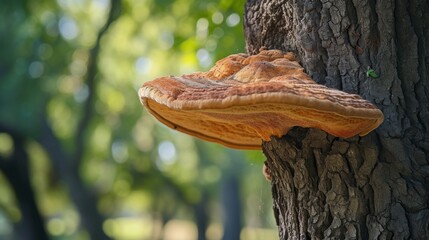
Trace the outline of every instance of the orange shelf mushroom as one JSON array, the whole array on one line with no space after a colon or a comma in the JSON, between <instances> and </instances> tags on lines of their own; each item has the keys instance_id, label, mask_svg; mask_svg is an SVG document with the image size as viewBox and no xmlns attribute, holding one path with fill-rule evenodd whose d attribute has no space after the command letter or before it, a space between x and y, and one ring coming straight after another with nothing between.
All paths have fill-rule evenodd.
<instances>
[{"instance_id":1,"label":"orange shelf mushroom","mask_svg":"<svg viewBox=\"0 0 429 240\"><path fill-rule=\"evenodd\" d=\"M161 77L146 83L138 90L141 101L150 113L167 126L182 132L205 140L222 144L228 147L242 149L261 149L262 140L269 141L271 136L281 136L286 134L292 127L297 126L308 128L319 128L335 136L347 138L357 135L365 135L380 125L383 120L383 113L369 102L354 94L350 94L315 83L304 71L291 53L284 53L278 50L264 50L257 55L235 54L218 61L214 67L207 72L199 72L178 77L172 76Z\"/></svg>"}]
</instances>

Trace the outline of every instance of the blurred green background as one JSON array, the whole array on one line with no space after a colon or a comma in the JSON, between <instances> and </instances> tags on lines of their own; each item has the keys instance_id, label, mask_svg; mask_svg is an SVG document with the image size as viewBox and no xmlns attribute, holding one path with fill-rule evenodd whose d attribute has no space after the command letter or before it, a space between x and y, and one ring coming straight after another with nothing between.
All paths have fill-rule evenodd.
<instances>
[{"instance_id":1,"label":"blurred green background","mask_svg":"<svg viewBox=\"0 0 429 240\"><path fill-rule=\"evenodd\" d=\"M262 175L263 155L258 151L235 151L216 144L204 142L169 129L155 121L141 106L136 91L145 82L164 75L176 75L207 70L218 60L230 54L244 52L242 18L245 1L215 0L61 0L53 1L1 0L0 12L0 239L164 239L168 240L219 239L277 239L277 233L271 209L270 185Z\"/></svg>"}]
</instances>

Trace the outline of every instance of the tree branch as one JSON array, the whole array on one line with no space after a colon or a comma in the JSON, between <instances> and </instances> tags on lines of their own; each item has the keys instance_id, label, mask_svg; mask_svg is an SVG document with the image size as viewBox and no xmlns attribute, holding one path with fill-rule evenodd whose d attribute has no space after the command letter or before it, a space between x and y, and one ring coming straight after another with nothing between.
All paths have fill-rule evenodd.
<instances>
[{"instance_id":1,"label":"tree branch","mask_svg":"<svg viewBox=\"0 0 429 240\"><path fill-rule=\"evenodd\" d=\"M94 46L90 51L90 56L88 64L88 70L86 82L89 91L89 95L83 106L83 113L76 130L75 140L75 149L71 155L65 150L60 141L53 131L46 118L43 120L41 133L37 139L47 152L51 160L54 167L67 186L71 197L81 216L82 223L88 231L92 239L110 239L103 231L102 226L104 219L100 214L97 209L95 196L91 193L82 180L79 175L79 167L82 160L86 142L85 135L88 129L89 124L94 114L94 105L96 97L96 90L98 82L96 78L97 70L97 60L99 55L101 39L115 20L119 17L121 2L120 0L112 0L110 10L106 22L99 32Z\"/></svg>"},{"instance_id":2,"label":"tree branch","mask_svg":"<svg viewBox=\"0 0 429 240\"><path fill-rule=\"evenodd\" d=\"M78 124L76 132L75 141L75 150L73 156L73 163L72 163L75 167L79 166L82 160L82 156L84 152L85 142L85 134L87 130L94 113L94 105L96 97L96 91L98 83L96 77L98 70L97 66L98 58L100 50L100 45L101 39L105 34L113 22L120 16L121 8L121 0L111 0L111 5L107 20L104 25L100 30L97 35L96 42L94 46L90 51L90 55L87 70L88 68L86 83L88 87L88 92L89 94L84 106L83 114Z\"/></svg>"}]
</instances>

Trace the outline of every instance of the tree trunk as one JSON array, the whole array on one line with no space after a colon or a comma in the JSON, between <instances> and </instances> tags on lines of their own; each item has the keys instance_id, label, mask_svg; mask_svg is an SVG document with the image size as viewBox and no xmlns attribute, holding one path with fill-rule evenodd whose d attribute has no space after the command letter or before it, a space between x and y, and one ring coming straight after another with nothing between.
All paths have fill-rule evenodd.
<instances>
[{"instance_id":1,"label":"tree trunk","mask_svg":"<svg viewBox=\"0 0 429 240\"><path fill-rule=\"evenodd\" d=\"M29 161L27 153L24 146L25 140L19 136L11 134L14 142L14 152L10 158L0 158L0 167L11 186L11 187L15 194L16 199L22 215L20 220L15 227L15 239L41 240L49 239L45 230L45 226L43 218L41 215L37 205L32 185L30 180Z\"/></svg>"},{"instance_id":2,"label":"tree trunk","mask_svg":"<svg viewBox=\"0 0 429 240\"><path fill-rule=\"evenodd\" d=\"M206 240L206 232L209 222L208 223L209 218L207 210L208 206L208 197L209 199L208 193L203 190L202 191L202 195L201 199L194 207L195 216L195 220L197 228L198 235L197 236L197 240Z\"/></svg>"},{"instance_id":3,"label":"tree trunk","mask_svg":"<svg viewBox=\"0 0 429 240\"><path fill-rule=\"evenodd\" d=\"M44 122L41 131L41 135L38 141L44 148L51 159L53 167L61 177L65 184L67 185L69 194L79 213L82 226L87 230L91 239L95 239L106 240L110 239L103 230L104 217L99 212L97 207L96 194L87 187L79 175L79 166L73 163L70 157L66 152L52 131L47 122Z\"/></svg>"},{"instance_id":4,"label":"tree trunk","mask_svg":"<svg viewBox=\"0 0 429 240\"><path fill-rule=\"evenodd\" d=\"M241 221L241 210L240 192L239 183L237 177L232 173L226 173L226 175L222 181L221 190L221 201L223 209L224 218L223 222L224 230L222 240L233 240L240 239Z\"/></svg>"},{"instance_id":5,"label":"tree trunk","mask_svg":"<svg viewBox=\"0 0 429 240\"><path fill-rule=\"evenodd\" d=\"M261 47L295 52L306 71L316 82L351 93L356 93L377 105L385 114L385 121L377 130L364 137L355 137L347 139L337 138L316 129L295 128L281 138L273 138L262 145L272 177L272 190L275 214L279 229L280 239L429 239L429 76L429 2L422 0L399 1L380 0L347 1L289 0L249 0L246 5L244 25L248 52L255 55ZM379 76L376 80L366 76L367 67L375 70Z\"/></svg>"}]
</instances>

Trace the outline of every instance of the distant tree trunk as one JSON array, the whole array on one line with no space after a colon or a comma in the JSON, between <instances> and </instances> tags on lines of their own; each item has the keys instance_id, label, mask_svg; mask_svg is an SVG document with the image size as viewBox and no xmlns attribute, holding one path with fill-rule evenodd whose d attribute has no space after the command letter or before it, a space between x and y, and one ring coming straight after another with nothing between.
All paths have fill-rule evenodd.
<instances>
[{"instance_id":1,"label":"distant tree trunk","mask_svg":"<svg viewBox=\"0 0 429 240\"><path fill-rule=\"evenodd\" d=\"M223 208L224 216L224 232L222 240L233 240L240 239L241 225L241 205L239 189L239 183L237 177L233 172L225 176L221 186L221 200Z\"/></svg>"},{"instance_id":2,"label":"distant tree trunk","mask_svg":"<svg viewBox=\"0 0 429 240\"><path fill-rule=\"evenodd\" d=\"M355 137L347 139L336 138L319 130L295 128L282 138L274 138L263 144L263 150L267 158L267 164L272 176L272 190L275 214L281 239L429 239L429 63L429 10L428 1L420 0L401 1L383 0L324 1L314 0L249 0L246 5L244 25L248 52L255 55L261 47L295 52L306 71L316 82L351 93L355 93L376 104L384 113L385 121L376 131L364 137ZM368 78L366 72L369 66L381 77L376 79Z\"/></svg>"},{"instance_id":3,"label":"distant tree trunk","mask_svg":"<svg viewBox=\"0 0 429 240\"><path fill-rule=\"evenodd\" d=\"M24 146L25 142L23 138L12 134L12 136L14 143L14 151L11 157L6 159L0 159L1 163L0 162L1 169L8 180L14 193L21 212L21 219L16 226L15 235L16 239L41 240L49 239L45 229L45 224L37 206L34 192L30 180L29 161L27 153Z\"/></svg>"},{"instance_id":4,"label":"distant tree trunk","mask_svg":"<svg viewBox=\"0 0 429 240\"><path fill-rule=\"evenodd\" d=\"M206 238L206 232L208 225L208 215L207 211L208 203L208 193L203 190L202 191L202 196L200 200L194 207L195 216L197 228L198 233L197 240L205 240Z\"/></svg>"},{"instance_id":5,"label":"distant tree trunk","mask_svg":"<svg viewBox=\"0 0 429 240\"><path fill-rule=\"evenodd\" d=\"M104 240L110 239L103 230L104 217L99 212L97 206L96 195L84 183L79 174L79 165L73 163L71 159L53 133L45 121L42 128L42 134L38 140L47 152L52 162L53 167L58 174L59 174L66 185L67 185L70 197L80 214L82 226L87 230L91 239Z\"/></svg>"}]
</instances>

